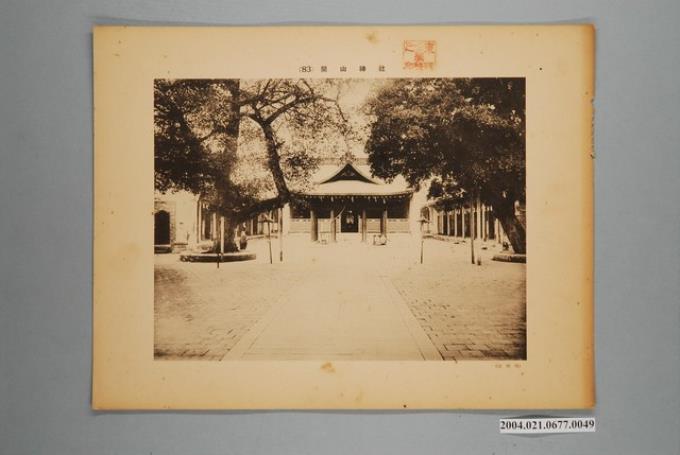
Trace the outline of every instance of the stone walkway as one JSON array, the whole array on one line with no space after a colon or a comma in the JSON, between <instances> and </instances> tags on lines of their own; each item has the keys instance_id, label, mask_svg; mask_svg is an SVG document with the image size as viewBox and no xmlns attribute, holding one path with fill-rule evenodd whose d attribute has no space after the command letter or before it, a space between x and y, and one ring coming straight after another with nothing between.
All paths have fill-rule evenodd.
<instances>
[{"instance_id":1,"label":"stone walkway","mask_svg":"<svg viewBox=\"0 0 680 455\"><path fill-rule=\"evenodd\" d=\"M495 262L490 259L497 250L493 249L478 251L482 258L482 266L470 265L469 243L456 245L433 240L427 244L431 249L438 248L437 254L444 253L448 259L446 265L435 259L393 276L394 284L416 318L445 360L469 360L474 359L497 360L526 358L526 299L525 264Z\"/></svg>"},{"instance_id":2,"label":"stone walkway","mask_svg":"<svg viewBox=\"0 0 680 455\"><path fill-rule=\"evenodd\" d=\"M155 306L154 348L155 358L220 360L257 322L261 320L280 298L284 289L298 278L282 270L267 269L253 263L238 263L224 264L218 269L215 264L179 262L178 255L157 255L155 269Z\"/></svg>"},{"instance_id":3,"label":"stone walkway","mask_svg":"<svg viewBox=\"0 0 680 455\"><path fill-rule=\"evenodd\" d=\"M255 326L227 355L227 359L249 359L286 360L297 359L405 360L440 360L441 356L388 280L381 279L359 267L351 269L331 268L316 269L307 274L305 284L299 283L283 296L282 301L268 316Z\"/></svg>"},{"instance_id":4,"label":"stone walkway","mask_svg":"<svg viewBox=\"0 0 680 455\"><path fill-rule=\"evenodd\" d=\"M258 252L258 261L224 264L218 269L215 264L192 264L179 262L176 255L157 255L155 271L155 354L158 359L217 359L412 360L518 359L526 357L524 264L491 263L492 250L482 252L483 266L469 265L469 245L429 240L425 241L425 264L419 264L419 244L409 237L393 238L389 245L377 247L349 241L331 245L310 245L306 236L284 238L285 263L277 263L278 243L273 241L274 264L269 264L267 240L254 240L248 248Z\"/></svg>"}]
</instances>

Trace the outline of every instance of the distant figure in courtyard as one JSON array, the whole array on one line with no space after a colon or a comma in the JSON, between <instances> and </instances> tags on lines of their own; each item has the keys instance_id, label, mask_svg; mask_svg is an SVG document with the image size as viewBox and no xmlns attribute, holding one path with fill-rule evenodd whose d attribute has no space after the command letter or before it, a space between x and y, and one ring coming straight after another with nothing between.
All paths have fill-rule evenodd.
<instances>
[{"instance_id":1,"label":"distant figure in courtyard","mask_svg":"<svg viewBox=\"0 0 680 455\"><path fill-rule=\"evenodd\" d=\"M240 250L245 250L247 247L248 240L247 235L245 229L242 229L241 232L239 240L239 246Z\"/></svg>"},{"instance_id":2,"label":"distant figure in courtyard","mask_svg":"<svg viewBox=\"0 0 680 455\"><path fill-rule=\"evenodd\" d=\"M380 234L382 235L375 235L373 238L373 244L376 245L386 245L387 243L387 238L385 234Z\"/></svg>"}]
</instances>

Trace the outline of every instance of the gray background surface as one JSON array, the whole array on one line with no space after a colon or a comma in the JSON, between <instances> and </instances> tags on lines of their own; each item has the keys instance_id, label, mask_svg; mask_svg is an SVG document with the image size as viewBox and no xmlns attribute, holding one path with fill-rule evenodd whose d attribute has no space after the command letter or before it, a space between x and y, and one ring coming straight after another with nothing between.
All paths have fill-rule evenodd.
<instances>
[{"instance_id":1,"label":"gray background surface","mask_svg":"<svg viewBox=\"0 0 680 455\"><path fill-rule=\"evenodd\" d=\"M0 454L150 454L366 453L505 454L680 454L680 161L680 26L679 1L580 1L557 3L541 1L388 1L361 3L322 0L256 1L159 1L105 0L56 2L0 0L0 369ZM516 412L289 412L137 413L94 413L89 410L91 335L91 209L92 205L91 26L97 23L152 23L233 24L289 23L397 23L562 22L572 20L593 22L597 25L596 158L596 332L598 433L525 437L498 434L498 418Z\"/></svg>"}]
</instances>

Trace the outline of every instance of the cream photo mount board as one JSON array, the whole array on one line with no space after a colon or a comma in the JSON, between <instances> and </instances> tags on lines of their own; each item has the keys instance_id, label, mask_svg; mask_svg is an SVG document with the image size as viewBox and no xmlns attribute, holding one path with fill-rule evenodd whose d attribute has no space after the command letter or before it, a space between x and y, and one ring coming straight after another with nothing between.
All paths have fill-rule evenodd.
<instances>
[{"instance_id":1,"label":"cream photo mount board","mask_svg":"<svg viewBox=\"0 0 680 455\"><path fill-rule=\"evenodd\" d=\"M594 28L589 24L566 25L494 26L291 26L257 27L168 27L98 26L94 27L94 251L92 408L98 410L209 409L546 409L592 408L595 402L593 344L593 152ZM322 358L282 359L166 360L155 355L154 270L154 81L190 79L288 80L325 79L521 78L525 83L526 284L525 313L525 355L520 359L411 360Z\"/></svg>"}]
</instances>

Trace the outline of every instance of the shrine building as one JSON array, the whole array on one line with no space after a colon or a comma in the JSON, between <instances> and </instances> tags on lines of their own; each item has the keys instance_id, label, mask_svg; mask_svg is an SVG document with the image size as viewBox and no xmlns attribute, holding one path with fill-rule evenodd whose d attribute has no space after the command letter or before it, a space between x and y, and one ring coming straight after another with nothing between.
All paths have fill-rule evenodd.
<instances>
[{"instance_id":1,"label":"shrine building","mask_svg":"<svg viewBox=\"0 0 680 455\"><path fill-rule=\"evenodd\" d=\"M399 176L388 182L371 175L369 167L365 160L337 165L321 165L313 177L310 187L306 191L294 193L294 201L281 208L256 216L242 224L241 228L248 236L277 235L308 235L311 241L325 243L341 240L372 241L374 236L388 237L392 234L418 233L420 229L419 218L420 210L425 204L425 195L410 188L403 177ZM180 190L180 192L156 193L155 202L154 245L157 252L176 252L219 238L220 219L195 195ZM269 225L265 222L267 218L272 221Z\"/></svg>"},{"instance_id":2,"label":"shrine building","mask_svg":"<svg viewBox=\"0 0 680 455\"><path fill-rule=\"evenodd\" d=\"M349 162L339 166L321 166L315 177L311 189L294 195L296 201L283 208L283 233L308 233L311 241L333 242L339 239L354 239L364 241L375 235L388 236L392 233L411 233L417 224L417 208L412 207L414 191L400 175L388 183L371 175L369 166L360 162Z\"/></svg>"}]
</instances>

